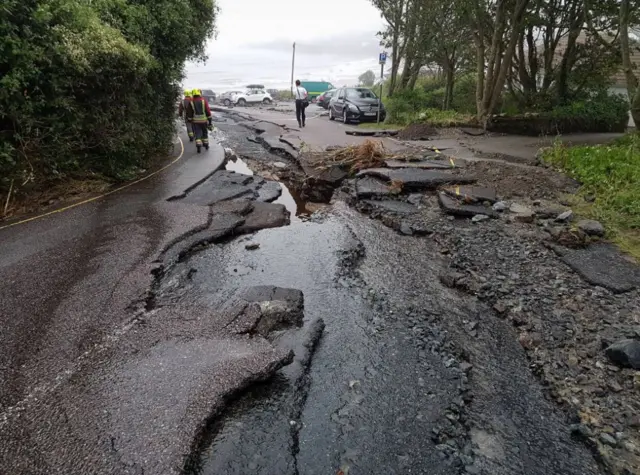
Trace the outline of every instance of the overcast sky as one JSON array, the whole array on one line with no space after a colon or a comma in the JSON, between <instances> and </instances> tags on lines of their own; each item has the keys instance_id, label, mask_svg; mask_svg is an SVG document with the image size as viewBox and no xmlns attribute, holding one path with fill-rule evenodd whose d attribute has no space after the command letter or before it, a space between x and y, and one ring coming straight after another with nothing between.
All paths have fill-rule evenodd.
<instances>
[{"instance_id":1,"label":"overcast sky","mask_svg":"<svg viewBox=\"0 0 640 475\"><path fill-rule=\"evenodd\" d=\"M384 27L380 16L369 0L218 0L220 14L217 20L218 36L207 44L208 60L206 64L194 63L187 64L185 86L212 89L217 92L233 89L252 83L264 84L268 88L288 88L290 84L292 45L296 41L295 77L304 80L327 80L337 86L357 83L357 77L369 68L380 74L377 60L380 47L376 34Z\"/></svg>"}]
</instances>

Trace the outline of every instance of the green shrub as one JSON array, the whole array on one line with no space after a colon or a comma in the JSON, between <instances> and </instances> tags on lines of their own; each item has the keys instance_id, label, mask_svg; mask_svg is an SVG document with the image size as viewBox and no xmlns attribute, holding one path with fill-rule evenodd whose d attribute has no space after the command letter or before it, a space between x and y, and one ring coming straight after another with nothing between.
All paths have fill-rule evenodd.
<instances>
[{"instance_id":1,"label":"green shrub","mask_svg":"<svg viewBox=\"0 0 640 475\"><path fill-rule=\"evenodd\" d=\"M0 12L0 192L13 181L20 184L27 182L46 183L48 179L79 171L96 172L117 179L130 178L134 171L146 166L152 158L165 153L171 145L175 129L176 107L185 60L202 58L205 40L213 33L216 8L213 0L160 0L137 2L118 0L4 0Z\"/></svg>"},{"instance_id":2,"label":"green shrub","mask_svg":"<svg viewBox=\"0 0 640 475\"><path fill-rule=\"evenodd\" d=\"M581 101L577 101L567 105L555 107L547 116L558 121L562 121L583 126L587 131L596 128L603 132L617 130L618 126L621 122L625 124L628 123L629 103L622 95L609 94L603 91L588 99Z\"/></svg>"},{"instance_id":3,"label":"green shrub","mask_svg":"<svg viewBox=\"0 0 640 475\"><path fill-rule=\"evenodd\" d=\"M492 118L489 129L498 132L537 136L542 135L553 135L566 133L589 132L622 132L626 130L628 119L629 103L621 96L601 92L586 100L574 102L570 104L556 107L550 111L544 112L497 116Z\"/></svg>"},{"instance_id":4,"label":"green shrub","mask_svg":"<svg viewBox=\"0 0 640 475\"><path fill-rule=\"evenodd\" d=\"M476 92L477 82L475 74L468 74L458 77L454 85L452 109L459 112L475 115L477 110L476 99Z\"/></svg>"}]
</instances>

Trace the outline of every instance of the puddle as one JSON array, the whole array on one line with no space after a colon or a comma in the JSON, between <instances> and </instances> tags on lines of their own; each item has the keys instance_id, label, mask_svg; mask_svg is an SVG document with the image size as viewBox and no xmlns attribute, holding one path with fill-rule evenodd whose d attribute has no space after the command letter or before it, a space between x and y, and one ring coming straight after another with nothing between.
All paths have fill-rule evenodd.
<instances>
[{"instance_id":1,"label":"puddle","mask_svg":"<svg viewBox=\"0 0 640 475\"><path fill-rule=\"evenodd\" d=\"M278 182L281 186L282 192L279 198L274 201L274 203L281 204L290 212L292 221L299 221L301 217L307 217L312 213L307 208L307 203L296 192L292 193L284 183ZM241 158L229 159L225 166L225 170L233 171L241 174L253 176L254 173Z\"/></svg>"}]
</instances>

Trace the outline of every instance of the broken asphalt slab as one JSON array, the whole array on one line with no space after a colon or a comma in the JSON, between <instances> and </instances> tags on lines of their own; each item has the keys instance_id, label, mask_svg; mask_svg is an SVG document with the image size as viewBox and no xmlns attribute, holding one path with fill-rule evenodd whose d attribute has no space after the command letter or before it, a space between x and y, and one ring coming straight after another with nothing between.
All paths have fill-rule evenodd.
<instances>
[{"instance_id":1,"label":"broken asphalt slab","mask_svg":"<svg viewBox=\"0 0 640 475\"><path fill-rule=\"evenodd\" d=\"M461 200L465 203L469 203L488 202L492 204L498 200L497 195L495 190L489 188L477 186L462 186L444 187L443 191L448 195L456 199Z\"/></svg>"},{"instance_id":2,"label":"broken asphalt slab","mask_svg":"<svg viewBox=\"0 0 640 475\"><path fill-rule=\"evenodd\" d=\"M441 160L427 160L409 161L405 161L399 160L391 159L385 161L386 167L395 169L400 168L408 168L431 169L451 169L456 167L452 166L449 162Z\"/></svg>"},{"instance_id":3,"label":"broken asphalt slab","mask_svg":"<svg viewBox=\"0 0 640 475\"><path fill-rule=\"evenodd\" d=\"M441 208L446 214L462 217L472 217L478 215L485 215L491 217L498 217L497 213L491 208L480 205L476 205L464 204L455 199L452 198L443 192L438 192L438 201Z\"/></svg>"},{"instance_id":4,"label":"broken asphalt slab","mask_svg":"<svg viewBox=\"0 0 640 475\"><path fill-rule=\"evenodd\" d=\"M280 185L274 182L268 181L261 177L241 174L232 171L222 170L213 174L196 188L189 192L181 201L188 203L202 205L212 205L224 201L239 198L264 201L272 201L276 199L280 196L281 190Z\"/></svg>"},{"instance_id":5,"label":"broken asphalt slab","mask_svg":"<svg viewBox=\"0 0 640 475\"><path fill-rule=\"evenodd\" d=\"M370 176L382 179L388 181L398 181L403 183L403 187L407 189L434 189L442 185L449 184L469 184L474 183L476 179L469 176L449 174L444 172L428 170L407 168L396 169L376 168L362 170L356 175L357 177Z\"/></svg>"},{"instance_id":6,"label":"broken asphalt slab","mask_svg":"<svg viewBox=\"0 0 640 475\"><path fill-rule=\"evenodd\" d=\"M623 257L620 252L612 244L604 243L596 243L582 249L573 249L556 246L551 246L564 262L588 282L607 289L615 293L622 293L631 291L640 287L640 266Z\"/></svg>"},{"instance_id":7,"label":"broken asphalt slab","mask_svg":"<svg viewBox=\"0 0 640 475\"><path fill-rule=\"evenodd\" d=\"M132 325L133 329L85 362L86 369L38 400L39 411L18 412L3 428L3 448L0 452L0 465L11 468L11 473L107 473L130 474L151 473L180 474L186 458L204 435L207 422L223 410L228 399L253 383L266 380L294 359L292 349L274 345L259 335L290 326L287 319L293 317L293 326L298 326L300 294L289 288L281 299L261 300L257 303L256 335L252 338L220 330L216 321L223 315L219 311L203 308L164 307L153 313L152 317ZM42 420L44 414L62 417L60 424ZM281 306L265 304L279 302Z\"/></svg>"},{"instance_id":8,"label":"broken asphalt slab","mask_svg":"<svg viewBox=\"0 0 640 475\"><path fill-rule=\"evenodd\" d=\"M299 152L301 148L303 143L299 136L291 134L284 134L279 137L279 140L284 143L287 144L295 150Z\"/></svg>"},{"instance_id":9,"label":"broken asphalt slab","mask_svg":"<svg viewBox=\"0 0 640 475\"><path fill-rule=\"evenodd\" d=\"M375 197L388 196L392 194L390 187L384 182L376 178L369 176L365 176L355 180L355 188L356 198L361 199Z\"/></svg>"},{"instance_id":10,"label":"broken asphalt slab","mask_svg":"<svg viewBox=\"0 0 640 475\"><path fill-rule=\"evenodd\" d=\"M282 156L290 158L297 159L300 153L292 146L287 142L282 141L279 137L279 135L274 136L270 135L257 135L257 141L263 145L269 152Z\"/></svg>"}]
</instances>

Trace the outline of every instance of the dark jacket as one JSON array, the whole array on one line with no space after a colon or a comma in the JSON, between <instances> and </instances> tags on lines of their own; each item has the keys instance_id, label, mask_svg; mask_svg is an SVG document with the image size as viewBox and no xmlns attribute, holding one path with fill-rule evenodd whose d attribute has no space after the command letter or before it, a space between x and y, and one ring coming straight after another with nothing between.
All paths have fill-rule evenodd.
<instances>
[{"instance_id":1,"label":"dark jacket","mask_svg":"<svg viewBox=\"0 0 640 475\"><path fill-rule=\"evenodd\" d=\"M188 107L192 100L192 97L185 97L183 99L179 105L178 114L181 118L186 118L185 114L187 110L190 107Z\"/></svg>"}]
</instances>

